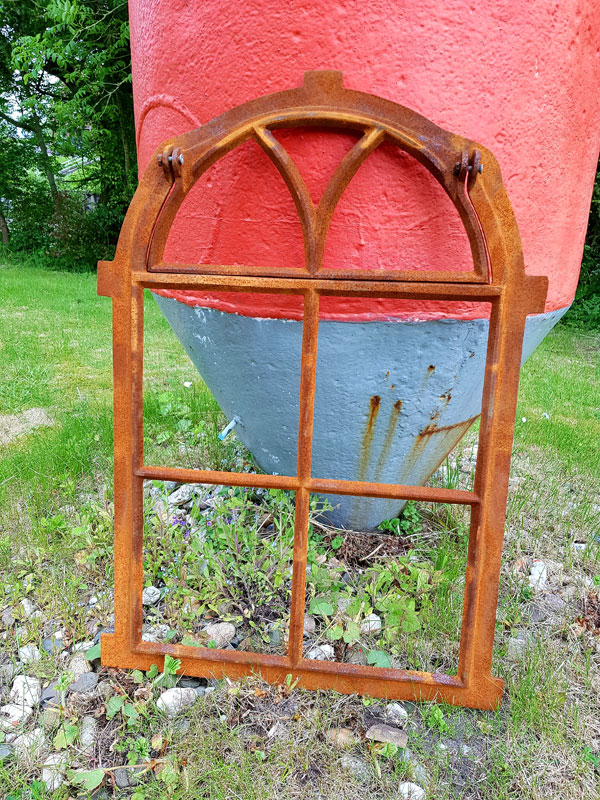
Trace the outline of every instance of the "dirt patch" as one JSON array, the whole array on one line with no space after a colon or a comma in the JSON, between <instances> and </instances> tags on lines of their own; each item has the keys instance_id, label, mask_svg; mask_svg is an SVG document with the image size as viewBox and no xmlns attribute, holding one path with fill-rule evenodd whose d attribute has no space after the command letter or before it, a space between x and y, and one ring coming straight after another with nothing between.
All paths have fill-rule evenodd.
<instances>
[{"instance_id":1,"label":"dirt patch","mask_svg":"<svg viewBox=\"0 0 600 800\"><path fill-rule=\"evenodd\" d=\"M410 548L410 539L399 536L375 532L360 532L335 530L328 528L322 528L324 541L330 545L335 538L343 537L343 542L335 554L338 559L350 566L367 566L375 560L392 556L406 555Z\"/></svg>"},{"instance_id":2,"label":"dirt patch","mask_svg":"<svg viewBox=\"0 0 600 800\"><path fill-rule=\"evenodd\" d=\"M23 435L40 426L51 426L55 423L43 408L32 408L15 415L0 415L0 445L7 445L15 439Z\"/></svg>"}]
</instances>

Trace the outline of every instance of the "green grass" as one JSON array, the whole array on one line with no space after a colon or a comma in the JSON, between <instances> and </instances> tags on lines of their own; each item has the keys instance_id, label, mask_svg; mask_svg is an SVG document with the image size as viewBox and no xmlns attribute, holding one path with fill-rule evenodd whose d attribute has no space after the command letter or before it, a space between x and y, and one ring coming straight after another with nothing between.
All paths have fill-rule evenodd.
<instances>
[{"instance_id":1,"label":"green grass","mask_svg":"<svg viewBox=\"0 0 600 800\"><path fill-rule=\"evenodd\" d=\"M522 373L498 610L493 670L507 681L504 705L495 713L409 705L409 748L429 773L428 800L539 800L543 798L598 800L600 783L596 762L600 757L600 656L593 637L577 627L580 604L600 570L596 537L600 532L600 334L558 326L531 357ZM24 595L33 598L45 617L25 624L21 642L41 643L49 618L63 625L73 642L90 638L90 624L109 625L112 611L112 403L110 301L95 295L95 276L0 266L0 414L15 414L33 407L45 408L56 424L36 429L0 450L0 550L6 606L17 606ZM119 716L107 724L102 763L105 767L129 743L161 733L165 739L164 760L170 771L145 781L142 787L123 794L136 800L159 798L353 798L360 793L393 800L400 781L413 777L414 765L359 738L371 719L382 717L384 704L328 692L289 691L266 687L255 679L239 685L223 682L187 715L189 730L172 725L155 711L156 691L146 678L139 687L126 672L113 675L114 692L125 692L142 715L132 728ZM250 459L232 436L224 445L215 438L224 418L152 300L146 299L145 415L147 460L250 468ZM429 601L409 582L404 594L418 599L417 612L424 627L417 634L401 633L384 645L419 668L451 669L456 660L466 542L466 510L419 506L420 521L408 527L416 556L440 579ZM179 557L180 543L169 523L158 524L151 510L147 520L145 559L147 578L169 584L172 626L184 635L192 621L183 614L184 585L193 585L217 607L236 572L225 559L221 583L203 585L200 555ZM281 574L290 558L290 500L275 497L250 503L243 515L248 537L242 542L256 562L268 557ZM568 598L562 613L537 623L531 615L536 605L544 606L545 596L532 595L518 562L542 557L549 565L551 592ZM348 751L366 762L369 776L364 783L340 768L340 752L325 739L329 728L344 726L356 731L358 740ZM0 763L0 795L30 799L39 770L19 770L9 761ZM235 564L250 594L277 606L272 584L266 589L250 559ZM335 601L340 590L327 584L345 570L334 566L309 585L309 593ZM30 669L48 681L63 669L57 656L46 654ZM256 509L272 514L283 535L256 533ZM335 555L315 528L311 545L315 562ZM509 640L519 630L529 642L517 660L508 657ZM470 478L449 462L445 483L465 488ZM0 664L16 656L16 640L0 639ZM223 516L237 508L236 494L223 495ZM475 437L471 432L459 450L457 463L468 456ZM353 575L344 592L364 592L364 581ZM236 524L225 522L220 531L225 541L237 536ZM324 641L336 621L318 620ZM85 601L94 592L100 599L91 616ZM57 800L70 796L66 785L55 794ZM588 544L584 552L573 550L574 541Z\"/></svg>"}]
</instances>

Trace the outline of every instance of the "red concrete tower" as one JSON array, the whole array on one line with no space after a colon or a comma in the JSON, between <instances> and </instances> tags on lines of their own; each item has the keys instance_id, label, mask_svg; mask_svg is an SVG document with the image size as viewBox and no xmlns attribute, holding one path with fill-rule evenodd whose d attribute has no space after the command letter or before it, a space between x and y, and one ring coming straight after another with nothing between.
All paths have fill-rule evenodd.
<instances>
[{"instance_id":1,"label":"red concrete tower","mask_svg":"<svg viewBox=\"0 0 600 800\"><path fill-rule=\"evenodd\" d=\"M354 0L291 2L278 6L258 0L240 4L226 1L130 0L134 89L139 166L142 171L158 144L256 96L300 85L304 70L341 69L347 87L377 94L418 111L438 125L486 145L498 158L521 232L527 272L547 275L550 281L546 312L528 319L523 357L528 356L571 303L576 287L600 139L600 3L488 2L471 5L460 0L359 3ZM424 482L479 414L487 329L486 310L467 304L332 300L324 304L320 331L313 462L315 476L414 483ZM227 415L242 418L239 434L265 470L292 474L295 458L301 325L299 307L291 299L164 292L158 303ZM428 171L409 157L383 146L362 166L344 194L332 220L323 265L351 268L469 268L470 253L462 224L450 202ZM303 263L302 235L293 203L274 167L256 145L248 143L216 163L188 197L175 221L165 254L170 261L286 265ZM279 132L316 201L353 139L350 135L315 130ZM345 498L332 514L335 522L353 527L370 527L399 510L393 502ZM373 396L381 399L367 457L361 444ZM413 443L435 416L438 429L416 456Z\"/></svg>"}]
</instances>

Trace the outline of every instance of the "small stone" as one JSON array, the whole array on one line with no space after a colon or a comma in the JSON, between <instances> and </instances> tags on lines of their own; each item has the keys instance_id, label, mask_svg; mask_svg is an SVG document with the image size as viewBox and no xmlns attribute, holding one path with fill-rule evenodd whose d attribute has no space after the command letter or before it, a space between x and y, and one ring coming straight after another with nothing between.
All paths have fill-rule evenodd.
<instances>
[{"instance_id":1,"label":"small stone","mask_svg":"<svg viewBox=\"0 0 600 800\"><path fill-rule=\"evenodd\" d=\"M410 782L402 782L398 788L398 797L404 800L424 800L425 796L425 790L417 784Z\"/></svg>"},{"instance_id":2,"label":"small stone","mask_svg":"<svg viewBox=\"0 0 600 800\"><path fill-rule=\"evenodd\" d=\"M13 749L12 745L4 744L0 744L0 762L9 758L13 755Z\"/></svg>"},{"instance_id":3,"label":"small stone","mask_svg":"<svg viewBox=\"0 0 600 800\"><path fill-rule=\"evenodd\" d=\"M221 623L214 623L207 626L204 630L204 634L208 637L209 641L214 641L218 649L223 649L233 640L236 634L235 626L230 623L225 622Z\"/></svg>"},{"instance_id":4,"label":"small stone","mask_svg":"<svg viewBox=\"0 0 600 800\"><path fill-rule=\"evenodd\" d=\"M409 718L409 714L402 704L397 702L387 704L385 711L385 715L387 720L395 724L402 724L405 720Z\"/></svg>"},{"instance_id":5,"label":"small stone","mask_svg":"<svg viewBox=\"0 0 600 800\"><path fill-rule=\"evenodd\" d=\"M15 623L15 619L12 608L2 610L2 624L5 629L10 627Z\"/></svg>"},{"instance_id":6,"label":"small stone","mask_svg":"<svg viewBox=\"0 0 600 800\"><path fill-rule=\"evenodd\" d=\"M190 502L194 495L196 490L193 484L184 484L169 495L168 500L168 504L171 506L182 506Z\"/></svg>"},{"instance_id":7,"label":"small stone","mask_svg":"<svg viewBox=\"0 0 600 800\"><path fill-rule=\"evenodd\" d=\"M94 646L94 640L87 640L73 644L72 649L72 653L81 652L85 653L85 652L90 649Z\"/></svg>"},{"instance_id":8,"label":"small stone","mask_svg":"<svg viewBox=\"0 0 600 800\"><path fill-rule=\"evenodd\" d=\"M71 693L87 694L91 692L95 689L98 682L98 674L91 671L83 674L75 681L70 684L68 688Z\"/></svg>"},{"instance_id":9,"label":"small stone","mask_svg":"<svg viewBox=\"0 0 600 800\"><path fill-rule=\"evenodd\" d=\"M377 614L372 613L363 620L360 628L361 632L365 634L374 633L380 631L382 626L381 619Z\"/></svg>"},{"instance_id":10,"label":"small stone","mask_svg":"<svg viewBox=\"0 0 600 800\"><path fill-rule=\"evenodd\" d=\"M340 760L340 764L343 769L353 775L358 780L362 782L369 782L371 778L371 774L369 766L363 759L349 754L344 754Z\"/></svg>"},{"instance_id":11,"label":"small stone","mask_svg":"<svg viewBox=\"0 0 600 800\"><path fill-rule=\"evenodd\" d=\"M575 551L578 552L582 552L586 550L586 543L580 542L574 542L572 546Z\"/></svg>"},{"instance_id":12,"label":"small stone","mask_svg":"<svg viewBox=\"0 0 600 800\"><path fill-rule=\"evenodd\" d=\"M19 648L18 653L20 661L25 665L35 662L39 661L41 657L40 652L37 646L33 645L26 645Z\"/></svg>"},{"instance_id":13,"label":"small stone","mask_svg":"<svg viewBox=\"0 0 600 800\"><path fill-rule=\"evenodd\" d=\"M467 745L463 743L460 747L460 752L462 756L468 756L472 753L472 748Z\"/></svg>"},{"instance_id":14,"label":"small stone","mask_svg":"<svg viewBox=\"0 0 600 800\"><path fill-rule=\"evenodd\" d=\"M116 786L121 789L125 789L130 786L129 777L129 770L122 767L115 769L113 774Z\"/></svg>"},{"instance_id":15,"label":"small stone","mask_svg":"<svg viewBox=\"0 0 600 800\"><path fill-rule=\"evenodd\" d=\"M23 705L35 706L40 702L41 696L41 684L40 680L34 677L30 677L23 675L18 675L14 681L9 696L9 701L19 705Z\"/></svg>"},{"instance_id":16,"label":"small stone","mask_svg":"<svg viewBox=\"0 0 600 800\"><path fill-rule=\"evenodd\" d=\"M546 587L548 576L548 570L546 564L542 561L538 559L533 561L530 570L529 579L528 579L530 587L537 590L540 590Z\"/></svg>"},{"instance_id":17,"label":"small stone","mask_svg":"<svg viewBox=\"0 0 600 800\"><path fill-rule=\"evenodd\" d=\"M37 728L30 732L24 733L15 739L13 744L16 759L23 764L31 766L38 762L45 752L47 748L47 743L43 728Z\"/></svg>"},{"instance_id":18,"label":"small stone","mask_svg":"<svg viewBox=\"0 0 600 800\"><path fill-rule=\"evenodd\" d=\"M29 619L33 618L36 612L36 609L34 605L31 600L27 598L23 598L21 601L21 606L23 610L24 618Z\"/></svg>"},{"instance_id":19,"label":"small stone","mask_svg":"<svg viewBox=\"0 0 600 800\"><path fill-rule=\"evenodd\" d=\"M7 731L12 731L20 725L25 723L29 718L33 712L32 707L25 705L19 705L14 703L10 703L0 707L0 730Z\"/></svg>"},{"instance_id":20,"label":"small stone","mask_svg":"<svg viewBox=\"0 0 600 800\"><path fill-rule=\"evenodd\" d=\"M408 740L407 734L403 731L385 724L378 723L371 726L366 732L366 738L383 743L391 743L396 745L401 748L406 747Z\"/></svg>"},{"instance_id":21,"label":"small stone","mask_svg":"<svg viewBox=\"0 0 600 800\"><path fill-rule=\"evenodd\" d=\"M114 625L105 627L101 627L94 636L94 645L101 641L101 637L105 634L114 634Z\"/></svg>"},{"instance_id":22,"label":"small stone","mask_svg":"<svg viewBox=\"0 0 600 800\"><path fill-rule=\"evenodd\" d=\"M305 614L304 619L304 625L303 627L304 635L310 635L314 633L316 629L316 622L313 616L309 614Z\"/></svg>"},{"instance_id":23,"label":"small stone","mask_svg":"<svg viewBox=\"0 0 600 800\"><path fill-rule=\"evenodd\" d=\"M142 594L142 603L147 606L156 604L160 599L161 595L161 591L158 587L150 586L144 588Z\"/></svg>"},{"instance_id":24,"label":"small stone","mask_svg":"<svg viewBox=\"0 0 600 800\"><path fill-rule=\"evenodd\" d=\"M332 728L326 732L326 738L329 743L341 749L357 744L359 740L352 730L346 727L342 727L338 728Z\"/></svg>"},{"instance_id":25,"label":"small stone","mask_svg":"<svg viewBox=\"0 0 600 800\"><path fill-rule=\"evenodd\" d=\"M67 670L73 677L73 682L75 682L83 675L91 671L91 665L83 653L76 653L68 662Z\"/></svg>"},{"instance_id":26,"label":"small stone","mask_svg":"<svg viewBox=\"0 0 600 800\"><path fill-rule=\"evenodd\" d=\"M41 726L46 732L51 732L57 728L61 721L61 710L57 707L48 707L43 712L41 719Z\"/></svg>"},{"instance_id":27,"label":"small stone","mask_svg":"<svg viewBox=\"0 0 600 800\"><path fill-rule=\"evenodd\" d=\"M307 654L307 659L314 660L334 660L334 649L331 645L327 644L323 644L314 646Z\"/></svg>"},{"instance_id":28,"label":"small stone","mask_svg":"<svg viewBox=\"0 0 600 800\"><path fill-rule=\"evenodd\" d=\"M194 689L200 686L202 684L198 678L186 676L182 676L179 680L179 684L178 684L180 688L192 688Z\"/></svg>"},{"instance_id":29,"label":"small stone","mask_svg":"<svg viewBox=\"0 0 600 800\"><path fill-rule=\"evenodd\" d=\"M79 748L83 754L88 756L92 753L97 738L98 728L98 722L93 716L86 716L82 719L79 741Z\"/></svg>"},{"instance_id":30,"label":"small stone","mask_svg":"<svg viewBox=\"0 0 600 800\"><path fill-rule=\"evenodd\" d=\"M563 612L567 604L565 600L558 595L553 594L549 594L544 597L544 602L548 609L553 613L557 614Z\"/></svg>"},{"instance_id":31,"label":"small stone","mask_svg":"<svg viewBox=\"0 0 600 800\"><path fill-rule=\"evenodd\" d=\"M0 682L7 684L11 683L16 675L18 675L21 670L23 665L19 662L10 662L1 666L0 667Z\"/></svg>"},{"instance_id":32,"label":"small stone","mask_svg":"<svg viewBox=\"0 0 600 800\"><path fill-rule=\"evenodd\" d=\"M103 680L98 683L96 691L98 696L105 701L114 694L114 688L109 680Z\"/></svg>"},{"instance_id":33,"label":"small stone","mask_svg":"<svg viewBox=\"0 0 600 800\"><path fill-rule=\"evenodd\" d=\"M46 687L42 691L40 700L42 708L53 705L57 707L60 703L60 696L57 687L59 681L53 681Z\"/></svg>"},{"instance_id":34,"label":"small stone","mask_svg":"<svg viewBox=\"0 0 600 800\"><path fill-rule=\"evenodd\" d=\"M190 688L171 688L162 693L157 702L157 708L168 717L174 717L193 704L197 698L196 692Z\"/></svg>"},{"instance_id":35,"label":"small stone","mask_svg":"<svg viewBox=\"0 0 600 800\"><path fill-rule=\"evenodd\" d=\"M41 781L45 784L48 791L53 792L59 788L63 784L67 765L67 759L65 754L57 753L51 753L46 758L41 774Z\"/></svg>"},{"instance_id":36,"label":"small stone","mask_svg":"<svg viewBox=\"0 0 600 800\"><path fill-rule=\"evenodd\" d=\"M42 646L45 652L51 654L62 650L64 646L62 640L54 636L43 638L42 642Z\"/></svg>"}]
</instances>

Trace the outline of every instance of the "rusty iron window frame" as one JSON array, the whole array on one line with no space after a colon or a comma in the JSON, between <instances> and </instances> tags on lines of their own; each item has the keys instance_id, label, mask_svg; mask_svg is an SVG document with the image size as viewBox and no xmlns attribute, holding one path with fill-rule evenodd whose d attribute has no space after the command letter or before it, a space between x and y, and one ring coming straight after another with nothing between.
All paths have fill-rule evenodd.
<instances>
[{"instance_id":1,"label":"rusty iron window frame","mask_svg":"<svg viewBox=\"0 0 600 800\"><path fill-rule=\"evenodd\" d=\"M114 262L99 262L98 293L113 299L115 514L115 633L102 636L102 664L124 668L160 667L165 654L181 659L182 674L237 678L257 671L269 682L282 682L289 673L305 688L324 688L396 699L437 700L470 707L493 708L500 703L504 683L491 672L499 576L525 316L543 312L548 279L525 274L520 236L495 158L484 147L445 131L413 111L381 98L343 88L341 72L306 72L303 86L257 99L229 111L198 129L165 142L145 170L122 227ZM347 296L486 302L491 306L478 452L473 491L311 477L314 400L320 297ZM143 289L193 289L302 295L304 304L301 364L297 476L265 475L145 465L142 453ZM470 505L471 518L457 675L450 675L304 659L302 654L309 505L312 493L363 496ZM143 481L149 479L283 489L296 492L289 646L285 656L142 642ZM474 264L473 272L322 269L322 257L329 224L337 202L358 168L382 141L390 141L419 160L438 180L459 212L469 238ZM303 268L163 263L168 233L182 201L201 175L223 155L249 139L257 142L279 170L292 195L302 227L306 260ZM293 161L272 133L275 129L312 126L349 129L362 135L335 172L319 203L315 206Z\"/></svg>"}]
</instances>

